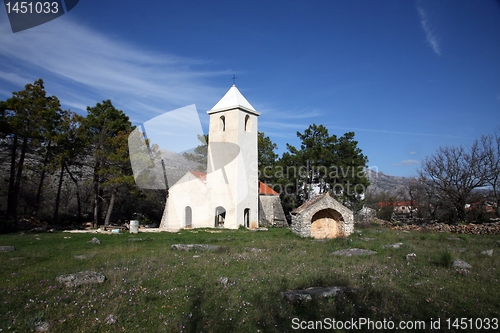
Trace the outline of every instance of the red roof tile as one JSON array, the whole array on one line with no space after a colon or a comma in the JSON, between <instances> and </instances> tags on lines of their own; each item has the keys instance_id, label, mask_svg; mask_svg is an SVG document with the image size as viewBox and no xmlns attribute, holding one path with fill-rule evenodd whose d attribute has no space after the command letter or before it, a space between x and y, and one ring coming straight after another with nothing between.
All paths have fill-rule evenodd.
<instances>
[{"instance_id":1,"label":"red roof tile","mask_svg":"<svg viewBox=\"0 0 500 333\"><path fill-rule=\"evenodd\" d=\"M264 183L263 182L259 182L259 195L279 195L279 193L275 191Z\"/></svg>"},{"instance_id":2,"label":"red roof tile","mask_svg":"<svg viewBox=\"0 0 500 333\"><path fill-rule=\"evenodd\" d=\"M206 172L196 171L191 170L190 172L195 176L204 182L206 182L206 178L207 174Z\"/></svg>"}]
</instances>

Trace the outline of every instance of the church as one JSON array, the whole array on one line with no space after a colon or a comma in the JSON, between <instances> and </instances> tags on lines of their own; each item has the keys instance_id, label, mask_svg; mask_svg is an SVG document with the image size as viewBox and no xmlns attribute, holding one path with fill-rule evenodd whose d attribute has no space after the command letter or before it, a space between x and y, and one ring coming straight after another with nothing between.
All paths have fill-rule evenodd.
<instances>
[{"instance_id":1,"label":"church","mask_svg":"<svg viewBox=\"0 0 500 333\"><path fill-rule=\"evenodd\" d=\"M286 221L278 194L270 188L258 180L258 120L259 114L234 85L229 90L215 106L207 112L209 116L209 136L207 162L207 172L189 171L170 187L165 208L160 226L162 230L175 231L185 228L221 228L236 229L242 226L249 228L257 228L263 224L267 225L285 225ZM262 202L258 197L262 196Z\"/></svg>"}]
</instances>

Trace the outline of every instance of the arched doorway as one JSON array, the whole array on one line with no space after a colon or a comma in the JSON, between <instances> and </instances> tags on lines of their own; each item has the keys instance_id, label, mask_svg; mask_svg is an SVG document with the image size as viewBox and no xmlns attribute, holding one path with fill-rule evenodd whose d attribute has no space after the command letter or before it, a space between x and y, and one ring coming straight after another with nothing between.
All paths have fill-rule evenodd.
<instances>
[{"instance_id":1,"label":"arched doorway","mask_svg":"<svg viewBox=\"0 0 500 333\"><path fill-rule=\"evenodd\" d=\"M246 228L250 228L249 215L250 217L250 210L249 208L245 208L244 211L244 224Z\"/></svg>"},{"instance_id":2,"label":"arched doorway","mask_svg":"<svg viewBox=\"0 0 500 333\"><path fill-rule=\"evenodd\" d=\"M224 226L225 219L226 215L226 211L224 207L220 206L217 206L215 212L215 227L219 228L223 228Z\"/></svg>"},{"instance_id":3,"label":"arched doorway","mask_svg":"<svg viewBox=\"0 0 500 333\"><path fill-rule=\"evenodd\" d=\"M185 228L192 228L192 210L190 206L186 206L185 209Z\"/></svg>"},{"instance_id":4,"label":"arched doorway","mask_svg":"<svg viewBox=\"0 0 500 333\"><path fill-rule=\"evenodd\" d=\"M311 219L311 236L314 238L334 238L343 236L342 223L343 219L340 213L334 209L328 208L319 211L315 213Z\"/></svg>"}]
</instances>

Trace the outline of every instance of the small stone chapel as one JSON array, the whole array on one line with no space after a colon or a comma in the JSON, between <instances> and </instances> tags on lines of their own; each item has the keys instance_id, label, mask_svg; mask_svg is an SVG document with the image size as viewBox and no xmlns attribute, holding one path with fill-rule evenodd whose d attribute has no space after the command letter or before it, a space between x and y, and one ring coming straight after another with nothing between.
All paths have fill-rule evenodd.
<instances>
[{"instance_id":1,"label":"small stone chapel","mask_svg":"<svg viewBox=\"0 0 500 333\"><path fill-rule=\"evenodd\" d=\"M207 112L209 116L209 135L207 165L207 172L189 171L174 184L170 187L165 209L160 226L162 230L174 231L184 228L211 228L215 227L233 229L243 226L247 228L259 228L259 192L258 167L258 148L257 144L258 122L258 116L260 115L233 84L229 90L215 106ZM284 212L281 217L284 221Z\"/></svg>"}]
</instances>

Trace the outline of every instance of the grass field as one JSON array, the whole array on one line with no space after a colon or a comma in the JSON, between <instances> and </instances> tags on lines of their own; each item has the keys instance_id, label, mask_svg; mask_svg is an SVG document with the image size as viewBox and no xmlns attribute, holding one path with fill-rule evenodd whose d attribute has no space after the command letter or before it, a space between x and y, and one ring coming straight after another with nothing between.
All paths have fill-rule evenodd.
<instances>
[{"instance_id":1,"label":"grass field","mask_svg":"<svg viewBox=\"0 0 500 333\"><path fill-rule=\"evenodd\" d=\"M398 325L403 321L424 321L426 331L430 331L431 320L440 320L441 331L465 331L452 323L455 318L472 318L465 325L485 325L485 320L500 317L500 273L498 236L462 235L413 231L406 233L374 226L358 227L350 238L321 241L299 238L286 229L274 229L258 232L243 230L186 230L175 233L150 233L107 235L56 233L32 233L0 235L0 245L14 245L17 251L0 254L0 332L31 332L40 321L49 324L48 332L290 332L310 329L314 322L317 327L329 328L326 318L350 322L364 318L373 321L391 321ZM280 292L315 286L345 286L358 290L329 298L290 302L280 297ZM104 274L107 280L101 284L65 287L55 281L57 275L93 270ZM221 249L214 251L175 251L170 246L177 243L193 243L219 245ZM330 256L333 251L346 248L360 248L378 251L376 255L353 257ZM449 264L457 257L473 265L469 273L459 273ZM381 246L402 241L403 247L396 249ZM486 249L495 249L492 257L480 253ZM102 240L100 245L88 242L95 236ZM416 259L408 261L405 256L415 252ZM364 326L359 331L368 331L370 327ZM79 255L86 255L85 259L75 259Z\"/></svg>"}]
</instances>

